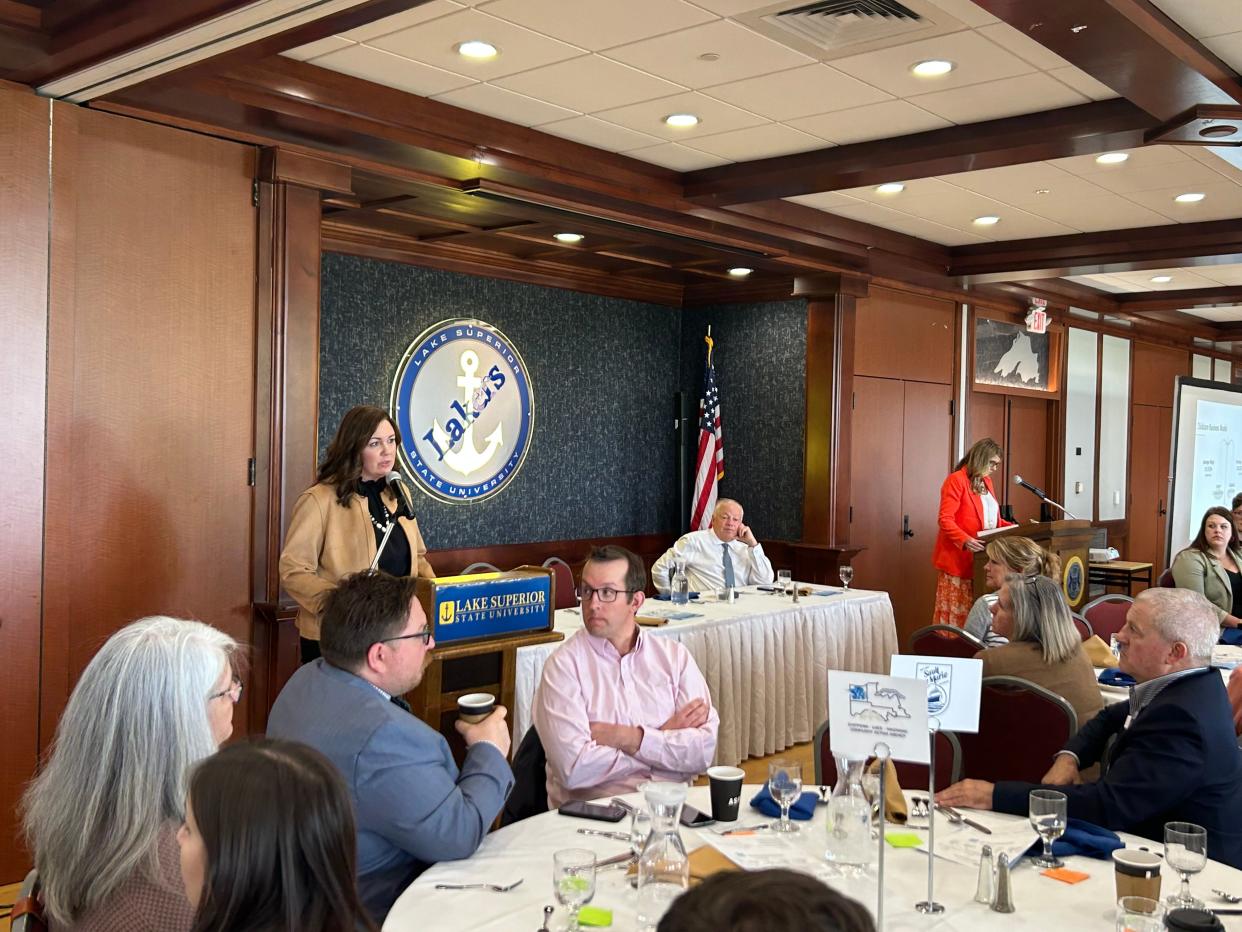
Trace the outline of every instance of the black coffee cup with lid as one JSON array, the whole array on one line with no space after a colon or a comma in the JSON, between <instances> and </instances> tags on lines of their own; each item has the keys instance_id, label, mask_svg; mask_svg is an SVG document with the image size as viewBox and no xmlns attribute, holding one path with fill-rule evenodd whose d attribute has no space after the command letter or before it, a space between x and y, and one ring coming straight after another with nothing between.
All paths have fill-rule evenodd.
<instances>
[{"instance_id":1,"label":"black coffee cup with lid","mask_svg":"<svg viewBox=\"0 0 1242 932\"><path fill-rule=\"evenodd\" d=\"M1188 908L1178 908L1168 912L1165 919L1165 927L1172 932L1217 932L1224 929L1221 919L1208 910Z\"/></svg>"}]
</instances>

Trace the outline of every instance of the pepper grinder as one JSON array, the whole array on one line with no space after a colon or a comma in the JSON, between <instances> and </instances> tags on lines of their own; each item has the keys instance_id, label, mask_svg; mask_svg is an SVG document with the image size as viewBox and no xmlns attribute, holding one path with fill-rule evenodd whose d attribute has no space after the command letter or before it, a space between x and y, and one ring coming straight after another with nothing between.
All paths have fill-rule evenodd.
<instances>
[{"instance_id":1,"label":"pepper grinder","mask_svg":"<svg viewBox=\"0 0 1242 932\"><path fill-rule=\"evenodd\" d=\"M1012 913L1016 911L1013 901L1009 862L1008 855L1003 852L998 856L996 879L996 893L991 905L991 910L1003 913Z\"/></svg>"},{"instance_id":2,"label":"pepper grinder","mask_svg":"<svg viewBox=\"0 0 1242 932\"><path fill-rule=\"evenodd\" d=\"M982 845L978 871L977 889L974 898L975 902L991 906L994 894L994 866L992 852L990 845Z\"/></svg>"}]
</instances>

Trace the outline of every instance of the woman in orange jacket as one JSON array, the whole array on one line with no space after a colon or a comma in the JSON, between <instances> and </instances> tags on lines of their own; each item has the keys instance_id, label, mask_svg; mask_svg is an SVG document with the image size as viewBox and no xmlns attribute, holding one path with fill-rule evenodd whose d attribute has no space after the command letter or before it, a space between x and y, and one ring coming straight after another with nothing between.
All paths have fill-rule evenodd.
<instances>
[{"instance_id":1,"label":"woman in orange jacket","mask_svg":"<svg viewBox=\"0 0 1242 932\"><path fill-rule=\"evenodd\" d=\"M933 623L963 627L974 598L972 579L974 553L982 551L985 545L978 532L1013 524L1000 518L1000 506L995 496L990 475L1001 463L1001 447L992 438L984 438L975 443L942 485L938 520L939 530L933 553L933 564L939 569Z\"/></svg>"}]
</instances>

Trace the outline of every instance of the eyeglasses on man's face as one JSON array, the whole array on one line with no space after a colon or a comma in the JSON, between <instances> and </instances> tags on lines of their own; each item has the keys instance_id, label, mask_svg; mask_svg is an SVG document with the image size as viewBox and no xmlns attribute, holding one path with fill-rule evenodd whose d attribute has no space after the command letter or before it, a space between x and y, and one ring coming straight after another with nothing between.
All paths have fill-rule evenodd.
<instances>
[{"instance_id":1,"label":"eyeglasses on man's face","mask_svg":"<svg viewBox=\"0 0 1242 932\"><path fill-rule=\"evenodd\" d=\"M230 686L224 690L212 694L208 696L209 701L219 698L227 697L235 704L239 703L243 690L243 684L235 677Z\"/></svg>"},{"instance_id":2,"label":"eyeglasses on man's face","mask_svg":"<svg viewBox=\"0 0 1242 932\"><path fill-rule=\"evenodd\" d=\"M638 590L620 589L606 587L596 589L581 583L576 590L579 599L583 602L589 602L592 596L596 596L601 602L610 603L616 601L619 595L624 594L627 598Z\"/></svg>"},{"instance_id":3,"label":"eyeglasses on man's face","mask_svg":"<svg viewBox=\"0 0 1242 932\"><path fill-rule=\"evenodd\" d=\"M433 630L429 625L420 631L410 634L381 639L377 643L384 643L412 639L420 639L424 645L427 645L433 636Z\"/></svg>"}]
</instances>

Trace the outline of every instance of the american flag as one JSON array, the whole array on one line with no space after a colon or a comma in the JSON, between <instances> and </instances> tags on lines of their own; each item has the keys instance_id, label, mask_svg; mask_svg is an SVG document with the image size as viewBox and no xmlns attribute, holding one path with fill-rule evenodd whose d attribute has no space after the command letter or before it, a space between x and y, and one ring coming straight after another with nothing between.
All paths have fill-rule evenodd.
<instances>
[{"instance_id":1,"label":"american flag","mask_svg":"<svg viewBox=\"0 0 1242 932\"><path fill-rule=\"evenodd\" d=\"M709 334L705 339L707 350L703 390L700 405L699 434L695 468L695 481L692 511L691 530L701 530L709 528L717 499L718 481L724 477L723 450L719 395L716 383L712 357L714 342Z\"/></svg>"}]
</instances>

